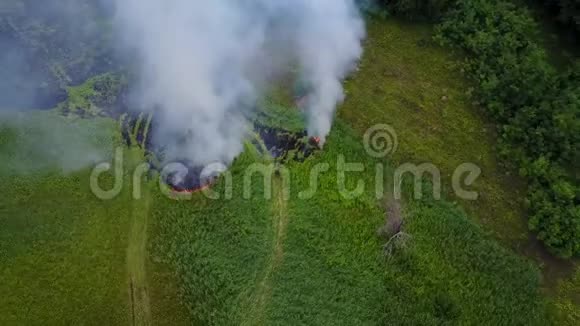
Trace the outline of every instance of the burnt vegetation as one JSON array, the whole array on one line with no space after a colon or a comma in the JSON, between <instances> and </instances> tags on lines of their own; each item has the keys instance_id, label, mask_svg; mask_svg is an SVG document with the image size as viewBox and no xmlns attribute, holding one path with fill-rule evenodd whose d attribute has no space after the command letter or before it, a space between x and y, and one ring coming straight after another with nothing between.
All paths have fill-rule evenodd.
<instances>
[{"instance_id":1,"label":"burnt vegetation","mask_svg":"<svg viewBox=\"0 0 580 326\"><path fill-rule=\"evenodd\" d=\"M314 154L315 151L320 149L319 140L313 137L309 137L306 131L294 132L275 127L271 127L255 123L254 127L269 154L277 161L282 162L295 161L302 162L309 157Z\"/></svg>"}]
</instances>

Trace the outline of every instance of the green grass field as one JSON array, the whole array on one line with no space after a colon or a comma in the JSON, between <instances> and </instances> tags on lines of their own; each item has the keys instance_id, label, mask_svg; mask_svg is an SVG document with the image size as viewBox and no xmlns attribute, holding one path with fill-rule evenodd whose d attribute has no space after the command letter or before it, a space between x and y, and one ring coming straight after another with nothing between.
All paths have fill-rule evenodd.
<instances>
[{"instance_id":1,"label":"green grass field","mask_svg":"<svg viewBox=\"0 0 580 326\"><path fill-rule=\"evenodd\" d=\"M429 26L420 26L391 21L373 20L368 23L369 38L359 72L347 84L347 100L338 115L350 123L361 135L374 124L385 123L395 127L400 144L398 150L392 157L396 163L432 163L442 171L443 187L451 193L451 177L455 169L462 163L474 163L482 168L482 175L473 186L480 194L479 200L465 203L464 208L506 241L518 243L528 239L527 223L523 217L522 202L524 187L520 179L507 177L506 172L499 166L495 156L493 126L486 124L481 112L470 101L468 84L454 64L458 59L448 55L444 49L434 46L430 38L432 31ZM450 200L461 200L451 195Z\"/></svg>"},{"instance_id":2,"label":"green grass field","mask_svg":"<svg viewBox=\"0 0 580 326\"><path fill-rule=\"evenodd\" d=\"M0 290L3 294L0 304L0 325L31 324L116 324L128 322L126 270L125 261L128 231L128 197L121 197L105 205L89 191L89 171L62 172L55 168L59 154L39 151L36 145L42 143L47 135L41 124L56 127L65 136L68 123L45 112L22 118L20 127L2 127L0 148L2 167L0 174L2 193L0 200L0 268L2 280ZM111 145L116 141L112 137L116 128L114 124L103 120L78 125L72 124L71 136L86 137L78 143L93 142L98 139ZM106 146L102 143L95 146Z\"/></svg>"},{"instance_id":3,"label":"green grass field","mask_svg":"<svg viewBox=\"0 0 580 326\"><path fill-rule=\"evenodd\" d=\"M456 63L462 59L431 43L432 27L391 20L387 21L378 19L368 22L369 39L365 45L365 53L358 73L345 84L349 95L338 116L349 122L361 135L370 127L378 123L387 123L394 127L398 135L399 145L398 150L391 158L395 164L410 162L418 164L426 162L432 163L441 170L443 187L449 201L459 204L476 223L482 224L485 231L490 233L503 244L517 253L535 261L542 269L544 290L552 296L557 296L562 283L570 285L569 281L580 268L579 261L566 262L556 259L547 253L528 231L526 216L522 199L525 195L525 185L516 172L505 169L497 159L495 152L495 127L486 120L484 112L470 96L470 87ZM456 197L451 190L451 176L457 165L467 162L474 163L481 168L482 174L472 188L480 194L477 201L466 201ZM580 300L576 297L568 295L565 300L576 313L580 310Z\"/></svg>"},{"instance_id":4,"label":"green grass field","mask_svg":"<svg viewBox=\"0 0 580 326\"><path fill-rule=\"evenodd\" d=\"M364 57L357 73L346 82L347 97L324 149L303 163L289 162L266 184L260 174L251 175L251 198L243 198L245 175L249 166L275 164L249 144L229 170L232 177L232 199L211 200L198 192L189 200L170 198L161 192L155 178L142 179L141 199L133 199L132 173L144 155L138 147L124 148L124 186L119 196L106 202L98 199L90 192L88 162L76 162L63 172L58 167L68 151L40 150L51 132L39 124L54 126L63 141L74 137L76 146L90 147L110 161L114 146L121 143L117 124L105 118L63 118L51 112L25 113L17 126L0 125L0 256L1 283L0 316L1 325L40 324L181 325L315 325L451 325L455 324L514 325L578 324L580 276L549 261L531 244L521 203L523 182L507 175L494 156L494 133L468 95L469 86L454 65L456 59L430 42L430 27L370 19ZM403 231L409 235L407 246L386 257L382 247L389 241L376 233L384 223L389 194L378 200L375 196L375 165L383 163L386 177L403 162L430 162L442 169L445 201L412 199L407 182L399 213L404 217ZM363 146L363 133L376 123L388 123L396 129L400 141L397 153L381 161L368 156ZM450 175L461 162L476 163L484 173L474 186L481 194L479 201L461 201L452 195ZM276 105L259 117L264 124L279 126L290 118L289 130L298 130L302 122L289 105L291 97L280 89L265 102ZM337 185L338 157L363 164L366 171L349 175L344 181L347 189L354 189L360 178L367 186L359 198L344 199ZM298 194L309 187L312 168L326 162L329 170L320 174L317 193L307 200ZM90 83L72 90L70 105L81 106L90 95ZM211 189L224 195L228 184L225 176ZM112 175L106 174L101 184L113 186Z\"/></svg>"},{"instance_id":5,"label":"green grass field","mask_svg":"<svg viewBox=\"0 0 580 326\"><path fill-rule=\"evenodd\" d=\"M297 324L386 324L395 319L404 324L439 324L447 322L495 324L507 320L514 324L544 324L547 318L546 305L540 293L540 275L537 268L498 245L458 209L447 203L410 200L404 214L409 221L406 230L413 238L409 249L397 253L394 260L386 260L382 253L383 241L375 232L385 221L385 213L374 197L374 160L363 159L367 172L346 178L347 189L354 189L358 179L365 180L367 187L362 197L344 200L336 184L337 158L343 154L348 161L360 160L365 154L361 141L344 122L338 122L324 151L303 164L293 163L287 166L291 178L290 197L284 201L284 178L274 176L272 183L272 200L263 199L262 178L256 178L253 183L255 192L251 199L242 199L242 176L246 167L254 162L264 161L247 151L232 167L234 184L232 201L209 200L201 195L194 196L191 201L175 201L159 197L154 212L158 232L152 240L153 250L158 261L173 266L192 320L202 324L287 325ZM311 168L319 163L330 163L329 171L320 175L318 192L310 200L302 199L298 193L308 188ZM215 189L220 192L226 184L222 182Z\"/></svg>"}]
</instances>

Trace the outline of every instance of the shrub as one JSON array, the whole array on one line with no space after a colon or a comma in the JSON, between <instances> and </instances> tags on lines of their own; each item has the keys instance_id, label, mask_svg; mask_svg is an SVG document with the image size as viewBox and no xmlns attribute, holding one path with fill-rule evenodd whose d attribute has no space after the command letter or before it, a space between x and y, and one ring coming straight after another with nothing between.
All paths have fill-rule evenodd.
<instances>
[{"instance_id":1,"label":"shrub","mask_svg":"<svg viewBox=\"0 0 580 326\"><path fill-rule=\"evenodd\" d=\"M529 177L528 201L530 212L530 228L538 233L538 237L556 254L566 257L580 254L580 198L577 184L566 171L565 166L571 166L580 153L580 70L579 65L562 74L557 74L547 61L545 53L534 41L537 28L528 12L512 4L496 0L458 0L437 29L437 38L441 43L462 49L468 56L464 70L478 86L475 94L492 117L497 121L500 133L502 154L521 167L521 174Z\"/></svg>"}]
</instances>

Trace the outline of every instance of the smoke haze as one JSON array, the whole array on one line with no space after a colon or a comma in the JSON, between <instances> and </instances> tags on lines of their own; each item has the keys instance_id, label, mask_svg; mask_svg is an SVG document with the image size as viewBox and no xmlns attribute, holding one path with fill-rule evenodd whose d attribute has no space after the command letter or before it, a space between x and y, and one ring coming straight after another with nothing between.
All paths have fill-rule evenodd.
<instances>
[{"instance_id":1,"label":"smoke haze","mask_svg":"<svg viewBox=\"0 0 580 326\"><path fill-rule=\"evenodd\" d=\"M101 119L72 121L53 111L38 111L52 109L67 98L66 87L79 84L91 76L110 71L108 42L101 22L105 20L105 13L97 5L102 0L45 0L41 3L36 0L1 0L0 8L0 173L14 173L21 174L58 169L65 173L72 172L109 158L114 142L115 125Z\"/></svg>"},{"instance_id":2,"label":"smoke haze","mask_svg":"<svg viewBox=\"0 0 580 326\"><path fill-rule=\"evenodd\" d=\"M212 1L190 0L116 0L115 5L115 30L126 50L134 56L138 68L140 84L136 96L139 108L156 108L158 123L156 141L166 146L169 159L186 158L196 164L206 164L216 161L228 163L241 152L248 127L247 117L255 107L272 77L287 70L291 65L298 67L300 78L308 87L307 113L309 134L324 139L330 130L336 107L344 98L341 82L354 66L362 53L361 42L365 35L364 24L354 0L216 0Z\"/></svg>"},{"instance_id":3,"label":"smoke haze","mask_svg":"<svg viewBox=\"0 0 580 326\"><path fill-rule=\"evenodd\" d=\"M114 131L115 125L106 119L85 120L81 119L72 121L53 112L47 111L35 111L23 113L16 111L0 111L0 174L27 174L32 172L58 170L63 173L69 173L111 159L111 150L114 146Z\"/></svg>"},{"instance_id":4,"label":"smoke haze","mask_svg":"<svg viewBox=\"0 0 580 326\"><path fill-rule=\"evenodd\" d=\"M155 110L154 142L165 148L168 160L187 160L200 165L218 161L228 164L242 151L252 115L260 101L278 78L292 72L308 92L305 104L309 135L324 138L330 130L336 107L344 98L341 82L362 54L361 42L365 35L364 23L354 0L84 0L46 0L41 7L36 0L5 0L0 6L0 69L0 112L8 110L50 109L66 99L66 87L80 84L91 76L114 70L128 61L139 82L132 95L135 110ZM93 157L93 147L75 143L69 147L79 157ZM43 147L49 148L51 140L63 147L72 136L68 133L62 137L45 137ZM14 114L1 114L0 121L5 125L17 125ZM44 130L59 133L61 128L53 120L45 120ZM112 47L110 37L116 41ZM114 24L109 24L112 15Z\"/></svg>"}]
</instances>

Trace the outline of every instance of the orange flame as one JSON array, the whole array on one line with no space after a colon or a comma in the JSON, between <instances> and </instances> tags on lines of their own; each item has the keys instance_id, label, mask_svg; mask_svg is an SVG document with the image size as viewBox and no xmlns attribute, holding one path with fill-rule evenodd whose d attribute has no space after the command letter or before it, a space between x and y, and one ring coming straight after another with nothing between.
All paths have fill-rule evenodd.
<instances>
[{"instance_id":1,"label":"orange flame","mask_svg":"<svg viewBox=\"0 0 580 326\"><path fill-rule=\"evenodd\" d=\"M173 192L177 194L192 194L201 192L210 188L211 186L211 184L207 184L205 185L200 187L196 189L189 189L181 190L173 189Z\"/></svg>"}]
</instances>

